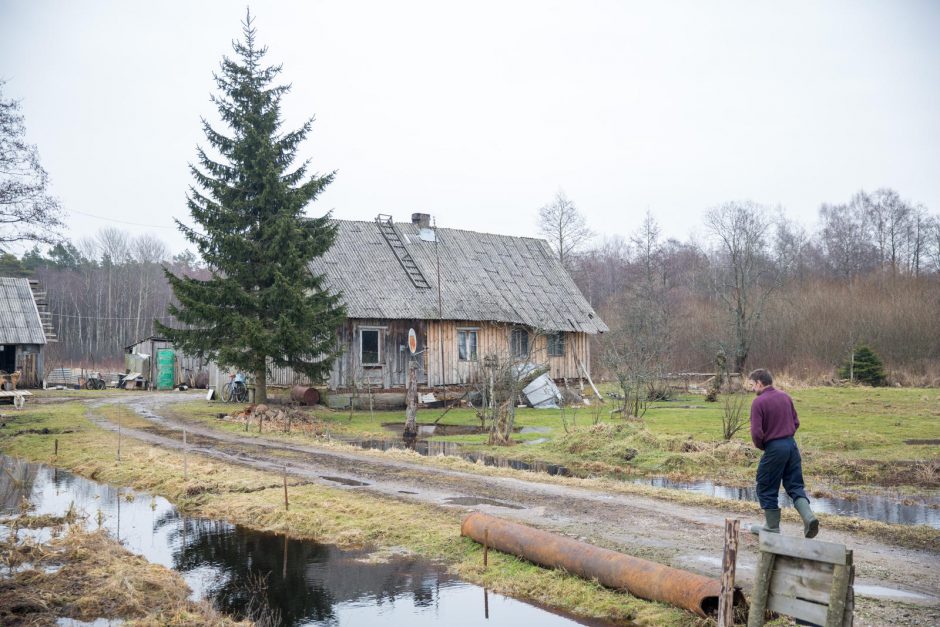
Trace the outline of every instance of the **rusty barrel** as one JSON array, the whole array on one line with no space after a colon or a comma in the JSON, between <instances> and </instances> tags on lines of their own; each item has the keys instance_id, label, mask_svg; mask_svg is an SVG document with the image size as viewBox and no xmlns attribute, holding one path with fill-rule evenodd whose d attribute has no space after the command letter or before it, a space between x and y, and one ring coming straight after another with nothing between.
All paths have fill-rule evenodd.
<instances>
[{"instance_id":1,"label":"rusty barrel","mask_svg":"<svg viewBox=\"0 0 940 627\"><path fill-rule=\"evenodd\" d=\"M560 536L478 512L474 512L465 517L461 526L461 534L483 544L485 536L490 548L518 556L545 567L559 568L588 579L595 579L604 586L624 590L637 597L667 603L686 609L703 617L716 614L720 590L720 581ZM736 590L735 603L739 603L744 597Z\"/></svg>"},{"instance_id":2,"label":"rusty barrel","mask_svg":"<svg viewBox=\"0 0 940 627\"><path fill-rule=\"evenodd\" d=\"M320 401L320 395L316 388L308 386L296 385L291 388L290 396L293 401L299 402L310 406L315 405Z\"/></svg>"}]
</instances>

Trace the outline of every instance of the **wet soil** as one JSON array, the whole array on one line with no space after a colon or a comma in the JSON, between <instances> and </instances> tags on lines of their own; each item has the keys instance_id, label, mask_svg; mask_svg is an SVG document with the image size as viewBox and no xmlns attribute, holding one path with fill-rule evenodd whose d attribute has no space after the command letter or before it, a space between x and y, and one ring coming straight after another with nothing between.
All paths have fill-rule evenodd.
<instances>
[{"instance_id":1,"label":"wet soil","mask_svg":"<svg viewBox=\"0 0 940 627\"><path fill-rule=\"evenodd\" d=\"M191 452L281 474L287 461L290 475L336 487L337 483L321 477L342 478L370 484L351 488L400 499L471 511L478 510L586 540L598 545L714 577L720 576L724 521L728 513L718 508L686 505L642 496L608 493L586 487L539 482L537 473L528 478L486 476L445 468L435 468L369 453L340 451L311 444L301 445L213 430L202 425L173 416L172 403L194 398L188 394L152 395L89 401L89 416L105 429L118 429L94 409L114 401L128 405L139 415L152 423L148 430L123 428L123 434L162 447L182 449L181 429L187 427ZM859 590L855 600L860 624L940 624L940 571L935 567L940 559L940 546L929 550L909 549L848 532L823 529L819 539L844 544L854 551ZM757 538L743 533L738 560L738 582L747 591L753 584L757 553ZM795 523L783 523L783 533L797 536L800 530Z\"/></svg>"}]
</instances>

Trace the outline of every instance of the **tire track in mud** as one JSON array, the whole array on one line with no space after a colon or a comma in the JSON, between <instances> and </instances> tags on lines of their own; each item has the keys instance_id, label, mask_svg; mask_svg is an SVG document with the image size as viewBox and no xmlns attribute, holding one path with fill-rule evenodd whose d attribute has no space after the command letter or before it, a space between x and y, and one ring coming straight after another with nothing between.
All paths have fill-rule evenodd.
<instances>
[{"instance_id":1,"label":"tire track in mud","mask_svg":"<svg viewBox=\"0 0 940 627\"><path fill-rule=\"evenodd\" d=\"M386 497L465 511L477 510L554 531L712 577L720 576L724 519L732 515L717 509L685 505L643 496L605 493L595 489L539 482L536 473L529 479L483 475L367 454L277 441L258 436L246 437L161 415L160 408L176 402L195 400L193 395L149 395L86 402L90 419L103 428L114 431L119 427L95 410L110 403L128 406L151 425L143 429L121 427L122 434L162 448L183 449L182 428L188 431L188 452L267 471L288 474L300 479L340 489L365 491ZM940 573L935 569L940 557L936 552L914 550L876 542L867 537L825 530L824 540L843 543L853 549L857 566L856 587L856 596L862 624L940 624ZM738 583L749 591L756 565L757 541L750 533L742 533L738 564ZM784 523L784 533L798 534L798 525Z\"/></svg>"}]
</instances>

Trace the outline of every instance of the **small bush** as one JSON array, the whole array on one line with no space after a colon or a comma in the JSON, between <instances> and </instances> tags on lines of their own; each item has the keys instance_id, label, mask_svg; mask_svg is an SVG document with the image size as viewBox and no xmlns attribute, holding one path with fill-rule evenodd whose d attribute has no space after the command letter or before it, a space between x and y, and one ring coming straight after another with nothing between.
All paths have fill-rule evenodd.
<instances>
[{"instance_id":1,"label":"small bush","mask_svg":"<svg viewBox=\"0 0 940 627\"><path fill-rule=\"evenodd\" d=\"M885 384L885 374L882 361L870 347L862 345L855 348L852 357L843 364L839 371L840 377L877 387Z\"/></svg>"}]
</instances>

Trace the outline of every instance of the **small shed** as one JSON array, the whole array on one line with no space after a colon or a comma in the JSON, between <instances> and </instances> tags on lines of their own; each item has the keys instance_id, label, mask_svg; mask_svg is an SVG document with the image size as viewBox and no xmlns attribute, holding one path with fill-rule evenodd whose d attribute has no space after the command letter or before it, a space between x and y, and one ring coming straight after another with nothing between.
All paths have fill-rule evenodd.
<instances>
[{"instance_id":1,"label":"small shed","mask_svg":"<svg viewBox=\"0 0 940 627\"><path fill-rule=\"evenodd\" d=\"M17 387L41 387L44 370L44 351L48 342L56 341L50 322L42 318L47 315L44 296L37 282L24 278L0 277L0 371L4 375L8 375L16 371L20 372Z\"/></svg>"},{"instance_id":2,"label":"small shed","mask_svg":"<svg viewBox=\"0 0 940 627\"><path fill-rule=\"evenodd\" d=\"M181 383L198 387L197 381L200 373L204 373L207 367L206 362L198 358L189 356L178 350L170 340L160 336L152 335L125 346L125 373L140 373L143 380L143 387L147 389L170 389Z\"/></svg>"}]
</instances>

